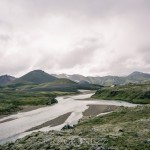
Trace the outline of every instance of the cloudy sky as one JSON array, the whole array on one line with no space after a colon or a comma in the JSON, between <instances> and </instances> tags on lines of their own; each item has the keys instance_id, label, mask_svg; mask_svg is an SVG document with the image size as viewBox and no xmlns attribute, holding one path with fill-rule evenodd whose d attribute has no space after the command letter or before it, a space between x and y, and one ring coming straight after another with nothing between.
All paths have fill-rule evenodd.
<instances>
[{"instance_id":1,"label":"cloudy sky","mask_svg":"<svg viewBox=\"0 0 150 150\"><path fill-rule=\"evenodd\" d=\"M22 75L27 72L36 69L41 69L50 73L61 73L91 75L97 76L110 75L126 75L136 70L137 71L150 72L150 0L0 0L0 75L7 74L18 76Z\"/></svg>"}]
</instances>

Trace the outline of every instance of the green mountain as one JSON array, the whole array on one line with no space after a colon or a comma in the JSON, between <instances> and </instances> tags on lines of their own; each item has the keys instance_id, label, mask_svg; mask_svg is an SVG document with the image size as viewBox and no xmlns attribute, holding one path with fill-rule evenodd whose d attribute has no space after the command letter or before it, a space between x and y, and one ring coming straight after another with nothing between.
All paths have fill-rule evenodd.
<instances>
[{"instance_id":1,"label":"green mountain","mask_svg":"<svg viewBox=\"0 0 150 150\"><path fill-rule=\"evenodd\" d=\"M0 76L0 86L2 86L8 84L16 79L15 77L7 75L4 75Z\"/></svg>"},{"instance_id":2,"label":"green mountain","mask_svg":"<svg viewBox=\"0 0 150 150\"><path fill-rule=\"evenodd\" d=\"M48 82L53 82L51 81L57 80L57 78L51 75L50 75L47 73L41 70L35 70L33 71L32 71L17 79L12 82L12 84L40 84Z\"/></svg>"}]
</instances>

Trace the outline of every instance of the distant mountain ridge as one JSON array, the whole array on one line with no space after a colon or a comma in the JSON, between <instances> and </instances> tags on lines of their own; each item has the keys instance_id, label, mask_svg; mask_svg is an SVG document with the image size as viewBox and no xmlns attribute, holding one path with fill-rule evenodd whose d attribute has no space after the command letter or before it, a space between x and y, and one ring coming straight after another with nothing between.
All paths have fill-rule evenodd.
<instances>
[{"instance_id":1,"label":"distant mountain ridge","mask_svg":"<svg viewBox=\"0 0 150 150\"><path fill-rule=\"evenodd\" d=\"M12 76L8 75L4 75L0 76L0 85L5 85L15 80L16 78Z\"/></svg>"},{"instance_id":2,"label":"distant mountain ridge","mask_svg":"<svg viewBox=\"0 0 150 150\"><path fill-rule=\"evenodd\" d=\"M52 75L58 78L61 78L62 76L63 75L63 77L70 79L77 82L84 81L88 82L92 84L97 84L106 86L117 85L122 85L130 83L138 83L150 81L150 74L146 73L138 72L136 71L132 73L127 76L111 76L97 77L87 76L87 77L77 74L71 75L63 74L57 75L58 74L54 74Z\"/></svg>"},{"instance_id":3,"label":"distant mountain ridge","mask_svg":"<svg viewBox=\"0 0 150 150\"><path fill-rule=\"evenodd\" d=\"M62 81L58 80L59 79L68 79L68 81L64 80L66 82L63 84L70 84L72 80L82 86L80 87L88 86L88 84L86 83L97 85L107 86L116 85L122 85L130 83L141 83L145 82L150 81L150 74L136 71L132 73L127 76L112 76L96 77L88 76L86 77L82 75L78 74L69 75L67 74L49 74L41 70L34 70L26 74L19 78L16 78L8 75L0 76L0 84L1 86L9 84L42 84L52 82L56 83L55 81L58 79L57 84L58 84L58 81L61 82L63 81L61 80ZM59 83L60 85L61 83Z\"/></svg>"}]
</instances>

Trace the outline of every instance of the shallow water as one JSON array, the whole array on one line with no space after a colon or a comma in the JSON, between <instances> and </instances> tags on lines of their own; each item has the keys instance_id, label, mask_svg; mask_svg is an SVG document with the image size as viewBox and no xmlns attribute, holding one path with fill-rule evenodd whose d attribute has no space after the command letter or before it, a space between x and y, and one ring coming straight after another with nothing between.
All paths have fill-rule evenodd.
<instances>
[{"instance_id":1,"label":"shallow water","mask_svg":"<svg viewBox=\"0 0 150 150\"><path fill-rule=\"evenodd\" d=\"M32 111L19 113L14 115L11 115L2 119L0 119L0 121L11 118L16 118L15 120L7 121L9 122L0 123L0 143L2 144L9 141L14 141L19 138L21 138L35 131L25 132L27 130L31 128L58 117L68 112L72 112L72 113L64 123L60 125L53 127L46 127L36 131L38 131L61 130L64 125L68 124L72 125L77 123L82 117L82 112L84 112L89 107L87 105L91 104L95 104L123 106L132 107L136 106L136 104L133 104L125 102L112 100L111 101L105 100L91 100L93 101L87 100L81 101L81 99L83 99L90 98L93 93L90 94L81 94L73 96L61 97L57 97L58 103L52 106L49 106L37 109Z\"/></svg>"}]
</instances>

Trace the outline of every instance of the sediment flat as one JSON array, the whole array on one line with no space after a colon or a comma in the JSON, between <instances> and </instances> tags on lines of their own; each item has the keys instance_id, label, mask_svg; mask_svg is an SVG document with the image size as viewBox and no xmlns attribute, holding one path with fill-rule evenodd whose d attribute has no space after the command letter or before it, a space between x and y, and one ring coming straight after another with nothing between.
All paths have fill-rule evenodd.
<instances>
[{"instance_id":1,"label":"sediment flat","mask_svg":"<svg viewBox=\"0 0 150 150\"><path fill-rule=\"evenodd\" d=\"M87 105L90 107L83 112L83 116L94 116L98 115L102 113L105 113L113 111L118 108L118 106L112 105Z\"/></svg>"},{"instance_id":2,"label":"sediment flat","mask_svg":"<svg viewBox=\"0 0 150 150\"><path fill-rule=\"evenodd\" d=\"M50 126L51 127L57 126L63 124L71 114L73 112L69 112L67 113L62 115L56 118L46 122L38 126L32 128L26 131L26 132L40 129L44 127Z\"/></svg>"},{"instance_id":3,"label":"sediment flat","mask_svg":"<svg viewBox=\"0 0 150 150\"><path fill-rule=\"evenodd\" d=\"M7 119L0 121L0 123L2 123L10 121L17 119L18 118L11 118Z\"/></svg>"}]
</instances>

